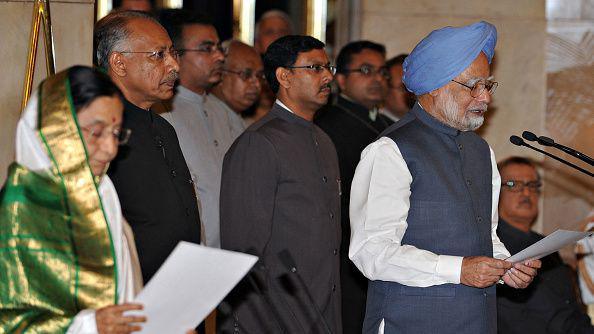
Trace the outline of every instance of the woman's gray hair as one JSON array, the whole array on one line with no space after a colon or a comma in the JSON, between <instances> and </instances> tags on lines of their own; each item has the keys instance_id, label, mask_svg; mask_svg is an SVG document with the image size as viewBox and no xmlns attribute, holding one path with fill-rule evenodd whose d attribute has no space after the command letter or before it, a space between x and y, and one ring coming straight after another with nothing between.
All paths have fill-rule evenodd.
<instances>
[{"instance_id":1,"label":"woman's gray hair","mask_svg":"<svg viewBox=\"0 0 594 334\"><path fill-rule=\"evenodd\" d=\"M145 12L137 11L114 11L109 14L96 23L94 32L95 60L96 65L105 69L109 69L109 57L112 52L118 50L127 39L131 33L127 26L130 20L138 18L150 20L160 25L157 20Z\"/></svg>"}]
</instances>

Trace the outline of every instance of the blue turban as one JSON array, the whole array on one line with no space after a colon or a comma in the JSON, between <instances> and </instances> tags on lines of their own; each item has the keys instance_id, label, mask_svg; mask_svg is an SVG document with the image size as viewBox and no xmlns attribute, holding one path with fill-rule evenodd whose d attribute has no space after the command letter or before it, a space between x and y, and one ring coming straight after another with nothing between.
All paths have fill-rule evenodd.
<instances>
[{"instance_id":1,"label":"blue turban","mask_svg":"<svg viewBox=\"0 0 594 334\"><path fill-rule=\"evenodd\" d=\"M403 81L407 89L417 95L421 95L442 87L463 72L479 55L481 51L487 56L489 63L491 63L497 39L497 32L495 26L485 21L481 21L473 24L461 27L445 27L432 32L417 45L403 63Z\"/></svg>"}]
</instances>

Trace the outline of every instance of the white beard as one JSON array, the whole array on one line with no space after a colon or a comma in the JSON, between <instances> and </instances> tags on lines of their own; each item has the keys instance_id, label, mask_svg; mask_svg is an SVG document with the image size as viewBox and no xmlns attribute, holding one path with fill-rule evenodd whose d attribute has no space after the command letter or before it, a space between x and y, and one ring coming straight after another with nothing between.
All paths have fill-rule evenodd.
<instances>
[{"instance_id":1,"label":"white beard","mask_svg":"<svg viewBox=\"0 0 594 334\"><path fill-rule=\"evenodd\" d=\"M472 115L472 112L467 110L463 115L459 115L459 106L452 95L448 91L445 97L438 102L437 106L443 113L446 124L461 131L473 131L479 128L484 123L484 116Z\"/></svg>"}]
</instances>

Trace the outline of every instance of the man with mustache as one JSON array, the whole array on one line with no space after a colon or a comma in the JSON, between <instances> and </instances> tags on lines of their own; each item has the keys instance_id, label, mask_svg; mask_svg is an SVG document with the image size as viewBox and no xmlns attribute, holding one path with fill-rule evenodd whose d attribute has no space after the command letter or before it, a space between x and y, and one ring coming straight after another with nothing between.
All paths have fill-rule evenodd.
<instances>
[{"instance_id":1,"label":"man with mustache","mask_svg":"<svg viewBox=\"0 0 594 334\"><path fill-rule=\"evenodd\" d=\"M265 79L263 69L263 65L261 57L253 47L239 41L233 40L226 43L226 58L221 82L212 89L212 93L206 101L206 105L213 109L222 109L222 112L231 112L239 118L242 112L251 107L257 102Z\"/></svg>"},{"instance_id":2,"label":"man with mustache","mask_svg":"<svg viewBox=\"0 0 594 334\"><path fill-rule=\"evenodd\" d=\"M364 150L353 180L350 204L350 214L352 231L349 257L370 281L363 333L497 333L497 316L495 284L499 281L514 288L526 288L533 279L541 263L537 260L513 264L503 260L510 254L496 234L498 222L497 206L501 182L493 152L487 143L473 132L482 125L487 108L497 84L492 80L489 65L493 57L497 36L496 28L488 22L479 22L463 27L447 27L433 31L418 44L404 62L403 79L407 88L417 96L417 105L399 121L382 133L378 139Z\"/></svg>"},{"instance_id":3,"label":"man with mustache","mask_svg":"<svg viewBox=\"0 0 594 334\"><path fill-rule=\"evenodd\" d=\"M221 189L221 239L223 248L256 254L261 258L250 277L256 278L253 284L248 280L233 291L228 298L232 314L222 323L223 332L268 333L323 333L327 325L332 333L341 333L339 260L338 251L340 240L340 184L338 163L335 149L327 135L312 122L315 112L327 102L334 71L324 50L324 44L313 37L289 35L278 39L269 46L264 57L264 66L266 77L277 98L272 110L264 117L249 127L234 143L225 156ZM287 262L293 262L303 280L301 283L295 273L287 268ZM289 256L281 256L285 251Z\"/></svg>"},{"instance_id":4,"label":"man with mustache","mask_svg":"<svg viewBox=\"0 0 594 334\"><path fill-rule=\"evenodd\" d=\"M594 329L588 316L582 309L576 298L571 270L562 260L557 252L541 259L542 267L534 281L527 289L518 290L505 286L497 286L497 306L498 332L507 334L522 333L594 333ZM516 253L541 240L544 236L530 230L539 213L538 202L542 184L540 177L533 163L528 159L521 157L510 157L500 162L498 166L502 182L499 204L499 221L497 233L511 253Z\"/></svg>"},{"instance_id":5,"label":"man with mustache","mask_svg":"<svg viewBox=\"0 0 594 334\"><path fill-rule=\"evenodd\" d=\"M352 179L362 150L377 138L377 136L393 122L383 115L378 113L379 108L387 89L388 70L385 66L385 46L369 41L356 41L348 44L342 48L337 57L337 70L336 81L341 93L333 105L322 108L318 113L315 121L328 135L332 139L338 154L343 193L341 199L341 212L342 240L340 252L341 265L342 315L344 333L360 333L364 319L367 287L367 280L348 258L349 241L351 233L349 215L349 200Z\"/></svg>"},{"instance_id":6,"label":"man with mustache","mask_svg":"<svg viewBox=\"0 0 594 334\"><path fill-rule=\"evenodd\" d=\"M210 247L220 248L219 203L219 195L222 163L225 152L243 129L242 120L231 110L214 107L205 101L217 98L208 94L209 90L221 81L224 56L216 29L207 18L197 13L178 9L165 10L159 14L161 21L169 32L175 47L179 52L180 80L170 111L161 114L175 129L180 140L180 144L188 165L199 201L205 236L205 244Z\"/></svg>"},{"instance_id":7,"label":"man with mustache","mask_svg":"<svg viewBox=\"0 0 594 334\"><path fill-rule=\"evenodd\" d=\"M182 240L200 244L200 223L198 207L189 172L174 129L170 124L151 110L155 104L172 97L178 71L177 54L165 29L149 15L141 12L123 11L111 13L96 23L94 35L97 64L106 71L125 96L123 126L133 131L126 146L120 149L108 172L117 190L122 206L123 215L130 224L134 232L144 283L148 282L177 244Z\"/></svg>"}]
</instances>

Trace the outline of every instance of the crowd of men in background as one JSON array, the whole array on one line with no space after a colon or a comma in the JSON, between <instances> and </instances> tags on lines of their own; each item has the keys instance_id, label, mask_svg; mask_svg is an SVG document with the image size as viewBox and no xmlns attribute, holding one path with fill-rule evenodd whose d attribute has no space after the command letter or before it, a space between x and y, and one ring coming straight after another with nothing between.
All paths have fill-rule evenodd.
<instances>
[{"instance_id":1,"label":"crowd of men in background","mask_svg":"<svg viewBox=\"0 0 594 334\"><path fill-rule=\"evenodd\" d=\"M276 10L263 14L257 25L254 47L235 40L221 42L213 23L206 16L182 10L168 10L153 16L133 11L116 11L99 21L95 29L96 60L123 92L125 100L124 126L134 131L130 141L114 161L108 172L116 187L124 215L134 230L144 281L148 281L180 240L255 254L262 259L251 280L241 283L226 300L232 311L220 313L220 331L254 333L301 332L361 333L365 317L369 279L349 260L351 187L363 151L415 107L416 97L403 84L404 54L387 59L385 46L371 41L354 41L342 47L333 63L324 50L325 44L311 37L291 35L294 29L287 14ZM554 314L561 319L550 325L534 318L534 326L557 326L567 333L565 314L578 319L583 333L592 331L588 321L568 289L570 280L561 262L557 258L544 261L543 270L558 270L554 277L564 289L534 297L549 284L545 275L531 286L531 296L519 297L516 289L500 289L499 315L500 329L507 333L525 318L513 319L518 314ZM530 234L540 181L531 163L515 159L500 166L502 183L499 228L504 245L509 245L503 235L521 235L527 239L508 249L514 253L540 237ZM514 207L530 206L533 214L517 225ZM528 269L526 277L508 285L523 288L535 275ZM491 94L491 82L485 81L480 94ZM530 171L516 176L513 168ZM474 82L467 89L476 90Z\"/></svg>"}]
</instances>

